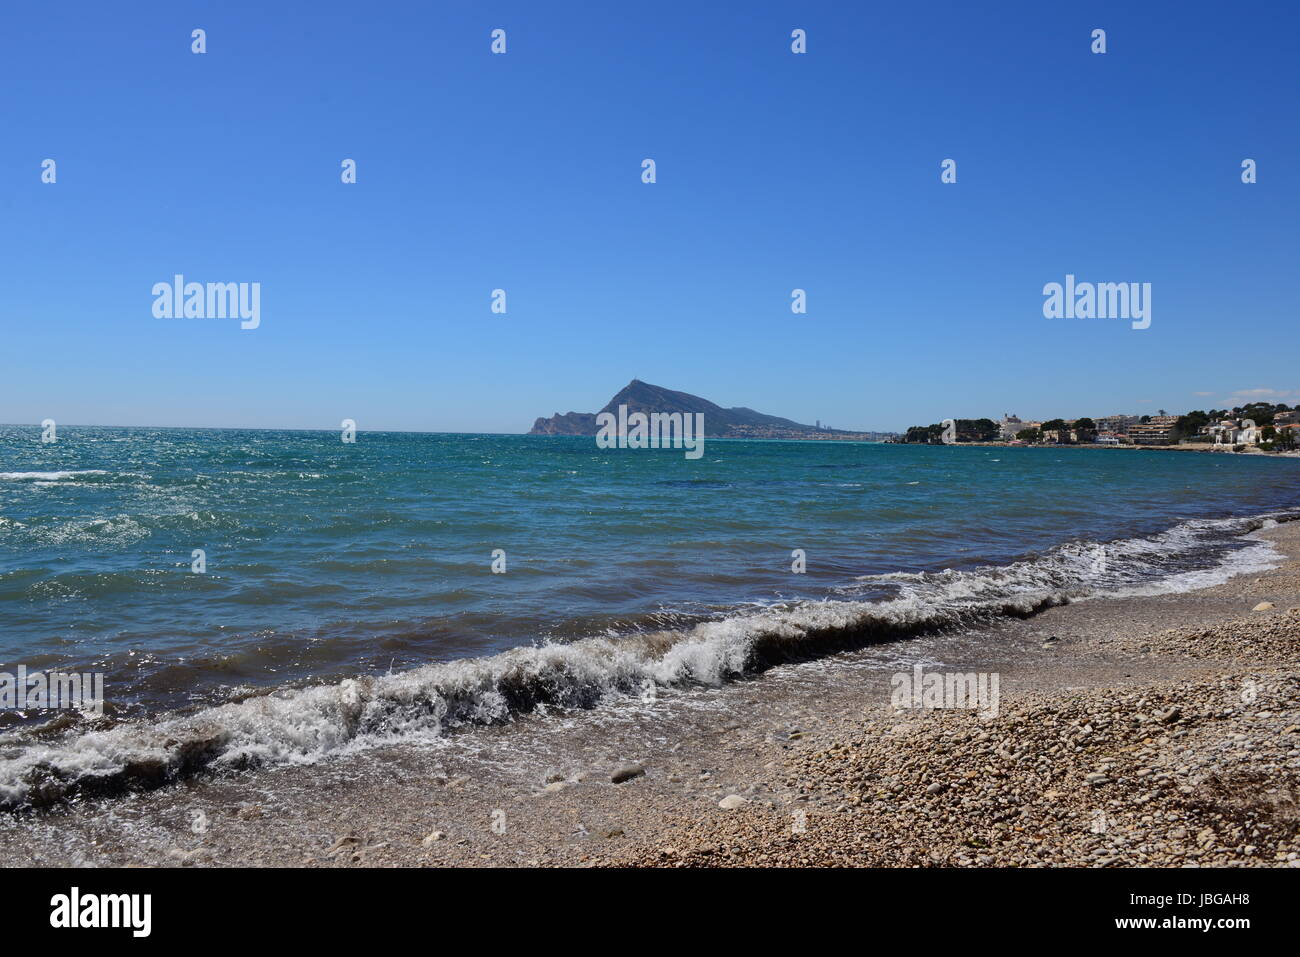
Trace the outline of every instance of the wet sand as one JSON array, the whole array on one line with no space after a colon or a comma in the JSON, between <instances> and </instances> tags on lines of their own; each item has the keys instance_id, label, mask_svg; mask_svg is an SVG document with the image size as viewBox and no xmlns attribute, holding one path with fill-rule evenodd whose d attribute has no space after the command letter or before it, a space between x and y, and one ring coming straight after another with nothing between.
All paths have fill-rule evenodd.
<instances>
[{"instance_id":1,"label":"wet sand","mask_svg":"<svg viewBox=\"0 0 1300 957\"><path fill-rule=\"evenodd\" d=\"M968 866L1300 865L1300 664L1300 522L1259 531L1287 556L1285 566L1186 594L1079 602L978 632L910 639L775 668L742 682L607 704L592 711L531 715L513 724L381 747L310 765L194 779L161 790L0 818L0 864L7 866L717 866L721 865ZM889 677L921 663L928 670L998 673L1001 705L993 718L962 710L892 708Z\"/></svg>"}]
</instances>

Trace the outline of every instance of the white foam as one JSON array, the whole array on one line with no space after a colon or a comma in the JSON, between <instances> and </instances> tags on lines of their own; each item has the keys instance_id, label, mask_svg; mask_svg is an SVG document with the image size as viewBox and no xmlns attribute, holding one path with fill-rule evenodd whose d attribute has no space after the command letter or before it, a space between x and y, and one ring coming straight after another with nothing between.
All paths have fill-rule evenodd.
<instances>
[{"instance_id":1,"label":"white foam","mask_svg":"<svg viewBox=\"0 0 1300 957\"><path fill-rule=\"evenodd\" d=\"M19 481L28 480L51 481L59 481L87 475L101 475L110 474L105 470L91 469L90 470L36 471L0 472L0 480L8 480Z\"/></svg>"}]
</instances>

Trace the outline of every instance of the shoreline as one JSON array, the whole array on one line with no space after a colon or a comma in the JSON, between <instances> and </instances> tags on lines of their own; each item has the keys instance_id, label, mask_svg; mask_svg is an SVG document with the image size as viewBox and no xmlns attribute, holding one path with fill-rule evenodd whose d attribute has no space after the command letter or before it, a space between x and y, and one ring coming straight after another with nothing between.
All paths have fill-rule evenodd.
<instances>
[{"instance_id":1,"label":"shoreline","mask_svg":"<svg viewBox=\"0 0 1300 957\"><path fill-rule=\"evenodd\" d=\"M998 866L1200 863L1299 866L1296 808L1300 751L1300 651L1300 521L1252 533L1273 542L1287 559L1281 567L1179 595L1085 600L965 633L907 639L770 669L760 676L644 702L622 700L589 712L541 713L433 741L402 741L313 764L190 779L158 790L0 818L0 865L541 866L700 866L774 864ZM959 711L893 711L888 679L920 662L927 667L1001 674L1001 711L991 722ZM1253 686L1256 701L1239 700Z\"/></svg>"},{"instance_id":2,"label":"shoreline","mask_svg":"<svg viewBox=\"0 0 1300 957\"><path fill-rule=\"evenodd\" d=\"M1018 445L1000 442L954 442L954 446L1007 449L1018 448L1052 450L1072 449L1077 450L1206 452L1218 454L1251 455L1285 458L1300 458L1300 449L1289 451L1269 451L1247 446L1239 451L1227 446L1216 446L1211 443L1182 443L1170 445L1123 444L1116 445L1083 443ZM923 446L937 443L887 443L880 444L892 444Z\"/></svg>"}]
</instances>

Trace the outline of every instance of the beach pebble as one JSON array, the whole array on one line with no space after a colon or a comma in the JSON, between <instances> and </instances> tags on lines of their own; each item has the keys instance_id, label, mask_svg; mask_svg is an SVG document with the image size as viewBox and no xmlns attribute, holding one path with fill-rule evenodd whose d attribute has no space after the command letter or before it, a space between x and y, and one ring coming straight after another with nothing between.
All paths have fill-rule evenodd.
<instances>
[{"instance_id":1,"label":"beach pebble","mask_svg":"<svg viewBox=\"0 0 1300 957\"><path fill-rule=\"evenodd\" d=\"M725 810L734 810L746 804L747 800L743 797L737 794L730 794L718 802L718 806Z\"/></svg>"},{"instance_id":2,"label":"beach pebble","mask_svg":"<svg viewBox=\"0 0 1300 957\"><path fill-rule=\"evenodd\" d=\"M643 766L636 764L628 764L620 767L613 772L610 778L611 782L616 784L625 782L644 775L646 772Z\"/></svg>"},{"instance_id":3,"label":"beach pebble","mask_svg":"<svg viewBox=\"0 0 1300 957\"><path fill-rule=\"evenodd\" d=\"M327 857L333 857L343 852L361 844L360 838L353 834L349 834L338 838L325 852Z\"/></svg>"},{"instance_id":4,"label":"beach pebble","mask_svg":"<svg viewBox=\"0 0 1300 957\"><path fill-rule=\"evenodd\" d=\"M178 847L173 847L167 851L167 857L180 863L182 866L207 860L211 857L211 852L203 848L198 848L187 851Z\"/></svg>"}]
</instances>

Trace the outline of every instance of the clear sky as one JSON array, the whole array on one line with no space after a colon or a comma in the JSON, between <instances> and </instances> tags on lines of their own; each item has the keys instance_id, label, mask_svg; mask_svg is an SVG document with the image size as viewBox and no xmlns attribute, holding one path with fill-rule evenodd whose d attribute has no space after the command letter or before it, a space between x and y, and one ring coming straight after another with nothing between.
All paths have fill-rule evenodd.
<instances>
[{"instance_id":1,"label":"clear sky","mask_svg":"<svg viewBox=\"0 0 1300 957\"><path fill-rule=\"evenodd\" d=\"M731 405L847 428L898 429L951 416L1069 416L1218 407L1257 397L1299 402L1297 296L1300 198L1300 5L1177 2L865 3L249 2L7 3L0 18L0 324L0 422L333 428L349 416L363 429L523 432L539 414L596 410L633 377ZM237 320L155 319L151 288L179 273L196 282L261 282L261 328L241 331ZM1152 283L1152 322L1043 318L1043 286L1070 273L1086 281ZM791 289L807 289L808 314L791 314ZM492 29L506 29L507 54L489 52ZM1242 159L1258 161L1258 183L1241 183ZM507 314L490 313L492 289L506 289ZM792 29L807 30L807 54L790 52ZM344 158L357 160L358 183L339 181ZM945 158L957 160L957 184L939 182ZM1093 28L1107 30L1107 53L1091 53ZM207 53L191 53L192 29L207 31ZM657 183L641 183L642 159L657 161ZM43 159L57 161L57 183L41 183Z\"/></svg>"}]
</instances>

